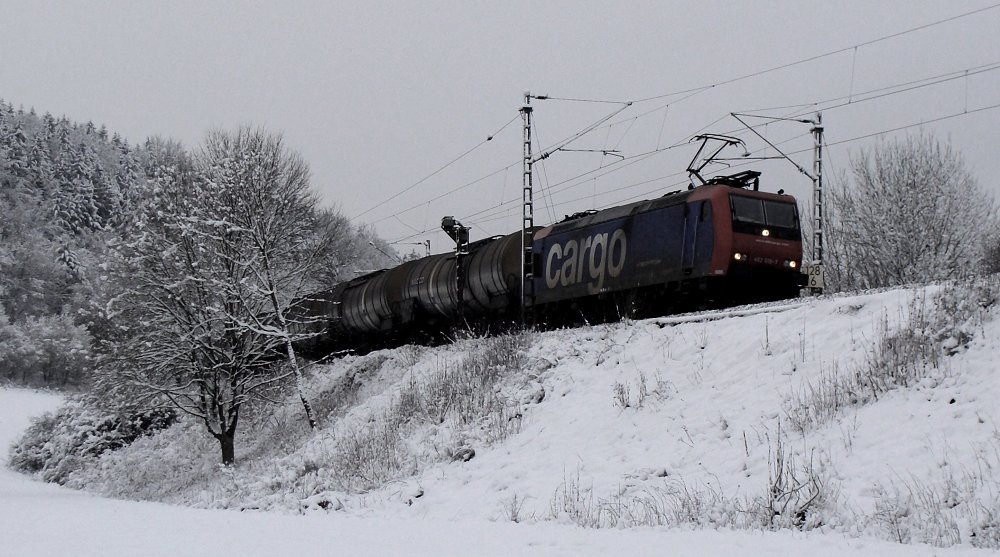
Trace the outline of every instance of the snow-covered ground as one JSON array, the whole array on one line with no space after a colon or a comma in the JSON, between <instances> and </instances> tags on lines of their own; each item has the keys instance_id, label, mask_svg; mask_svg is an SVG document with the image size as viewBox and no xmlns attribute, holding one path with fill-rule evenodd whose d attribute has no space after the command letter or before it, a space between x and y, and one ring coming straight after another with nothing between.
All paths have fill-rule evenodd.
<instances>
[{"instance_id":1,"label":"snow-covered ground","mask_svg":"<svg viewBox=\"0 0 1000 557\"><path fill-rule=\"evenodd\" d=\"M345 408L314 436L300 430L293 406L282 425L296 445L273 452L274 441L253 445L245 439L236 471L220 471L211 443L185 445L207 449L205 455L166 450L155 435L109 456L76 479L94 481L90 488L113 493L109 486L156 482L159 471L190 465L198 477L191 488L135 490L144 496L196 505L273 509L239 512L107 499L39 482L7 470L0 471L0 547L9 555L260 555L345 552L362 555L785 555L982 555L967 542L948 548L898 544L873 538L876 521L897 521L905 531L921 499L954 498L954 507L996 502L1000 460L1000 376L995 372L1000 331L996 308L961 327L967 333L935 370L909 387L878 393L878 401L852 405L802 429L794 406L831 376L849 373L864 361L883 324L904 324L916 293L897 290L859 296L839 297L545 333L527 348L529 369L498 388L518 404L518 427L502 440L486 442L496 425L421 422L408 426L409 441L396 450L407 476L361 493L336 485L338 444L348 432L377 427L385 409L399 400L401 390L460 357L470 344L346 359L315 375L312 386L316 396L369 361L380 361ZM716 526L767 494L778 450L791 461L800 479L812 474L823 482L823 506L809 514L812 530L746 531ZM0 446L8 446L33 416L59 403L54 395L0 389ZM642 509L693 517L702 527L581 528L573 522L606 525ZM472 447L477 455L466 463L440 456L455 447ZM341 502L327 511L315 505L321 499ZM703 504L704 509L677 509L684 502ZM972 524L959 523L960 535L967 536Z\"/></svg>"}]
</instances>

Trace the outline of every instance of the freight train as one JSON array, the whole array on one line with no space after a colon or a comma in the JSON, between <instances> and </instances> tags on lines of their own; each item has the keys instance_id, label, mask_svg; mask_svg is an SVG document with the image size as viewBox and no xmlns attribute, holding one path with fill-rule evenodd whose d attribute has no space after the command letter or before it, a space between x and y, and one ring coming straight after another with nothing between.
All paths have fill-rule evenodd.
<instances>
[{"instance_id":1,"label":"freight train","mask_svg":"<svg viewBox=\"0 0 1000 557\"><path fill-rule=\"evenodd\" d=\"M750 171L705 181L703 185L612 208L575 214L556 224L528 230L525 242L530 244L529 277L522 282L522 232L493 237L464 245L460 237L457 252L429 256L359 277L303 299L295 307L301 351L313 357L344 349L362 350L441 338L454 328L497 329L519 322L526 313L541 327L630 316L642 317L680 311L796 297L805 278L801 273L802 245L797 200L787 194L759 192L759 173ZM455 228L454 221L445 221L443 228Z\"/></svg>"}]
</instances>

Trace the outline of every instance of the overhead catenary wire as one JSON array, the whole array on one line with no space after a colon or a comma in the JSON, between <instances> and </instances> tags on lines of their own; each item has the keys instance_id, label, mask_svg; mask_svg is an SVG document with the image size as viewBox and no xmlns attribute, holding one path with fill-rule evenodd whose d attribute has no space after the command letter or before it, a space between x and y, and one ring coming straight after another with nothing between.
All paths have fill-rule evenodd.
<instances>
[{"instance_id":1,"label":"overhead catenary wire","mask_svg":"<svg viewBox=\"0 0 1000 557\"><path fill-rule=\"evenodd\" d=\"M781 117L767 117L771 119L797 121L802 122L801 116L817 109L828 111L898 94L963 78L967 75L974 75L1000 69L1000 61L936 75L878 88L854 94L857 96L871 95L848 102L832 105L826 104L831 102L848 99L847 95L820 101L755 110L756 112L791 108L798 108L797 116ZM703 127L692 135L696 135L713 126L729 115L725 115ZM725 135L741 133L743 128L724 132ZM666 147L670 149L682 146L681 141ZM757 126L746 126L749 130L755 132L754 128L760 127L767 124L762 124Z\"/></svg>"},{"instance_id":2,"label":"overhead catenary wire","mask_svg":"<svg viewBox=\"0 0 1000 557\"><path fill-rule=\"evenodd\" d=\"M534 158L536 162L549 157L553 153L593 130L628 107L628 104L593 123L582 130L549 146L543 150L539 149L540 155ZM466 183L430 199L428 203L442 198L483 181L497 174L522 163L520 159L477 179ZM398 197L407 191L425 181L459 159L457 159L435 172L383 202L383 204ZM367 224L377 224L396 217L416 209L418 207L409 207L398 212L373 221ZM356 220L378 207L378 205L356 216L352 220ZM461 156L463 157L476 148L474 147ZM509 121L504 127L510 124Z\"/></svg>"},{"instance_id":3,"label":"overhead catenary wire","mask_svg":"<svg viewBox=\"0 0 1000 557\"><path fill-rule=\"evenodd\" d=\"M535 161L539 161L549 157L555 152L576 140L596 129L602 124L630 107L633 103L626 103L625 105L591 124L580 131L564 139L557 142L543 151L535 157Z\"/></svg>"},{"instance_id":4,"label":"overhead catenary wire","mask_svg":"<svg viewBox=\"0 0 1000 557\"><path fill-rule=\"evenodd\" d=\"M599 178L627 167L644 161L658 154L674 149L688 147L689 143L684 139L669 146L626 157L611 164L584 172L575 176L550 185L549 190L553 195L564 192L589 182L590 178L582 179L592 174L601 172L592 178ZM510 209L503 209L503 207L512 206L519 199L511 199L500 204L467 214L463 217L469 219L496 214L503 212L509 213ZM651 180L645 180L640 183L646 183L671 177L685 175L684 170L669 175ZM698 133L724 119L729 117L729 113L717 119L712 123L700 129ZM627 189L634 186L630 185L625 187L614 188L605 193ZM576 180L580 181L561 188L557 187ZM580 198L561 203L563 204L575 202L585 198ZM479 219L471 222L479 222L484 220ZM427 230L420 233L431 232Z\"/></svg>"},{"instance_id":5,"label":"overhead catenary wire","mask_svg":"<svg viewBox=\"0 0 1000 557\"><path fill-rule=\"evenodd\" d=\"M489 135L483 140L474 146L419 180L393 195L356 215L352 220L357 220L385 204L399 197L433 177L467 156L485 144L490 141L521 116L517 114L495 132Z\"/></svg>"},{"instance_id":6,"label":"overhead catenary wire","mask_svg":"<svg viewBox=\"0 0 1000 557\"><path fill-rule=\"evenodd\" d=\"M748 110L742 112L760 112L791 108L800 108L799 115L818 109L826 111L853 105L950 81L1000 69L1000 61L971 67L877 88L853 94L853 99L846 95L808 103ZM520 164L520 161L515 161L478 179L468 182L430 199L426 203L438 200L479 183L486 179ZM681 140L664 148L659 148L630 157L624 157L619 163L639 156L643 161L648 156L683 146L686 142ZM374 221L368 224L377 224L414 210L425 204L420 204ZM590 170L571 178L548 186L557 187L568 181L583 177L603 168L609 168L613 165L601 165L601 168ZM726 114L689 135L697 135L730 115ZM564 139L540 152L553 151ZM833 105L827 104L845 99L848 101ZM730 134L742 131L738 129L724 132ZM617 123L623 123L635 121L631 118ZM637 118L655 111L652 110L635 117ZM598 129L592 124L585 129ZM669 104L657 108L657 110L670 106ZM514 120L510 120L503 128L507 126ZM570 138L583 134L579 132Z\"/></svg>"},{"instance_id":7,"label":"overhead catenary wire","mask_svg":"<svg viewBox=\"0 0 1000 557\"><path fill-rule=\"evenodd\" d=\"M872 132L833 142L824 141L824 149L833 146L841 145L909 129L986 111L1000 109L1000 103L954 113L939 117ZM600 208L604 209L650 194L646 192L630 198L620 199ZM811 152L813 148L809 147L788 152L787 155L793 155ZM778 143L779 144L812 134L805 133ZM751 163L731 165L734 168L747 166ZM687 181L681 181L672 185L682 185ZM672 175L659 178L664 179Z\"/></svg>"},{"instance_id":8,"label":"overhead catenary wire","mask_svg":"<svg viewBox=\"0 0 1000 557\"><path fill-rule=\"evenodd\" d=\"M554 100L575 102L607 104L630 104L630 101L620 101L614 100L594 99L563 97L544 95L531 95L532 98L540 100Z\"/></svg>"},{"instance_id":9,"label":"overhead catenary wire","mask_svg":"<svg viewBox=\"0 0 1000 557\"><path fill-rule=\"evenodd\" d=\"M633 118L640 118L649 114L678 103L693 96L716 87L733 83L797 65L814 61L818 59L853 50L856 60L858 48L874 44L973 15L999 7L999 3L979 9L939 20L856 44L819 55L806 58L771 68L706 85L639 99L632 101L633 104L685 94L682 98L639 114ZM851 90L849 94L836 99L846 98L850 100L854 95L853 90L854 84L852 67ZM629 122L629 120L621 120L608 124L609 127ZM805 105L794 105L785 107L776 107L776 109L785 108L792 108ZM615 101L591 101L595 102L617 102ZM971 67L968 71L975 69Z\"/></svg>"},{"instance_id":10,"label":"overhead catenary wire","mask_svg":"<svg viewBox=\"0 0 1000 557\"><path fill-rule=\"evenodd\" d=\"M830 147L871 138L912 128L931 124L967 115L993 110L1000 109L1000 103L969 110L965 110L939 117L876 131L833 142L824 142L824 147ZM629 189L636 186L667 179L684 173L679 172L655 178L645 180L611 190L607 193ZM611 207L650 195L650 190L631 197L615 200L598 208L602 209ZM789 151L787 155L793 155L810 152L812 147L797 150ZM427 232L423 231L402 238L396 241L403 241ZM775 144L781 144L810 134L801 134ZM687 183L687 180L681 180L667 186L682 186ZM749 165L750 163L732 165L732 169ZM586 196L573 200L566 201L570 203L585 199L590 196ZM483 210L477 213L472 213L468 217L474 217L487 211ZM493 219L481 219L485 222Z\"/></svg>"},{"instance_id":11,"label":"overhead catenary wire","mask_svg":"<svg viewBox=\"0 0 1000 557\"><path fill-rule=\"evenodd\" d=\"M823 106L827 102L841 100L847 97L836 97L828 100L776 108L803 108L802 113L806 113L818 107L826 111L853 105L880 98L946 82L961 76L967 71L972 75L979 73L1000 69L1000 62L976 66L967 70L960 70L864 92L855 95L866 95L873 92L889 91L880 94L862 98L832 106ZM570 182L583 179L601 170L606 170L595 177L604 176L663 152L686 146L687 142L682 140L665 147L626 157L607 165L590 170L548 186L549 195L554 195L588 182L590 178L563 188L558 187ZM494 211L515 201L511 200L489 208L469 214L466 218L473 218L489 211ZM731 115L725 114L694 133L695 136ZM731 134L745 131L741 129L735 129L724 133ZM570 200L560 204L571 203L579 200ZM878 133L887 133L896 130L886 130ZM898 88L913 84L918 84L902 89ZM805 151L796 151L788 154L797 154ZM925 121L929 124L938 120ZM732 165L737 167L746 165ZM797 119L791 116L790 120ZM804 107L810 107L807 111Z\"/></svg>"},{"instance_id":12,"label":"overhead catenary wire","mask_svg":"<svg viewBox=\"0 0 1000 557\"><path fill-rule=\"evenodd\" d=\"M793 106L801 109L798 113L799 115L818 110L828 111L839 108L863 103L869 101L961 79L989 72L1000 70L1000 61L998 61L920 79L878 88L848 96L835 97L820 101ZM759 116L753 112L764 112L781 108L792 108L790 107L778 107L774 108L738 111L738 114L745 114L751 116ZM797 116L788 118L768 117L774 119L797 120ZM832 105L828 104L845 99L848 101Z\"/></svg>"},{"instance_id":13,"label":"overhead catenary wire","mask_svg":"<svg viewBox=\"0 0 1000 557\"><path fill-rule=\"evenodd\" d=\"M1000 108L1000 103L995 104L973 109L964 109L963 111L898 127L887 129L848 139L831 142L827 145L833 146L895 132L911 128L947 120L958 117L996 109ZM808 151L812 149L804 149L790 153L795 154Z\"/></svg>"},{"instance_id":14,"label":"overhead catenary wire","mask_svg":"<svg viewBox=\"0 0 1000 557\"><path fill-rule=\"evenodd\" d=\"M846 99L850 100L854 96L862 96L894 90L935 80L950 81L941 78L952 77L962 77L968 72L973 72L969 75L974 75L983 70L991 71L1000 67L1000 60L988 63L969 67L893 84L879 87L850 95L842 95L821 100L797 104L776 106L748 109L742 109L737 112L744 113L755 113L791 109L800 109L807 111L815 110L817 106ZM853 102L864 102L865 99ZM926 85L932 85L937 83L929 83Z\"/></svg>"},{"instance_id":15,"label":"overhead catenary wire","mask_svg":"<svg viewBox=\"0 0 1000 557\"><path fill-rule=\"evenodd\" d=\"M372 225L383 222L417 209L420 207L441 199L484 181L502 172L506 172L511 168L520 164L522 161L517 161L474 180L465 183L450 190L429 199L422 204L401 210L396 213L382 217L369 223ZM428 229L424 232L428 232L434 229Z\"/></svg>"},{"instance_id":16,"label":"overhead catenary wire","mask_svg":"<svg viewBox=\"0 0 1000 557\"><path fill-rule=\"evenodd\" d=\"M818 55L804 58L791 62L717 82L712 84L634 100L632 104L686 94L688 98L715 87L728 84L800 64L809 62L829 56L853 50L856 54L857 48L866 46L967 17L1000 7L999 3L914 27ZM808 106L810 110L830 102L846 98L846 104L823 108L824 111L887 96L955 79L964 78L969 75L974 75L983 71L990 71L1000 68L995 64L989 64L963 70L961 75L943 74L934 78L927 78L882 88L886 93L858 99L867 93L855 93L853 81L848 95L811 103L807 103L759 110L772 110L792 108L805 110ZM589 175L599 170L610 169L610 172L615 172L631 164L641 162L667 149L675 148L680 145L672 144L665 148L659 148L662 137L658 137L656 149L631 157L625 157L620 161L615 161L607 166L602 163L601 168L594 169L570 179L577 179L583 176ZM680 99L659 106L630 118L606 124L607 127L627 123L631 125L640 117L663 110L665 121L670 104L676 104ZM598 102L612 104L624 104L626 101L611 101L595 99L585 99L569 97L545 97L546 99L582 102ZM519 163L518 161L488 175L450 190L449 194L482 181L500 171L505 171ZM588 126L567 140L574 140L601 127L602 122ZM569 180L565 180L557 183L549 183L548 188L549 193L556 193L563 190L553 189ZM501 198L501 203L490 208L496 210L501 208L507 204ZM917 86L899 90L892 90L909 84L918 84ZM543 152L543 153L559 149L559 142ZM921 83L925 81L940 78L939 80L932 83ZM443 198L446 194L434 198L434 200ZM627 105L619 109L619 111L626 109ZM873 90L868 93L873 93L880 90ZM939 120L925 121L931 123ZM409 208L403 212L413 210ZM974 109L979 111L984 109Z\"/></svg>"},{"instance_id":17,"label":"overhead catenary wire","mask_svg":"<svg viewBox=\"0 0 1000 557\"><path fill-rule=\"evenodd\" d=\"M841 140L830 142L824 141L824 148L858 141L926 125L948 120L959 117L992 110L1000 109L1000 103L999 103L968 110L968 109L938 117L891 128L888 128ZM788 152L787 155L793 155L811 152L813 148L809 147ZM750 163L732 165L733 168L748 166Z\"/></svg>"},{"instance_id":18,"label":"overhead catenary wire","mask_svg":"<svg viewBox=\"0 0 1000 557\"><path fill-rule=\"evenodd\" d=\"M820 54L799 59L794 61L709 84L636 99L630 103L639 103L681 95L688 95L683 98L653 109L647 113L640 114L637 118L664 108L710 89L748 79L849 51L853 51L856 59L856 53L859 48L874 44L978 14L1000 7L1000 2L900 31ZM388 202L394 200L442 171L481 146L488 138L450 162L389 198L357 215L349 220L356 220ZM630 101L621 101L567 97L539 96L535 98L577 102L625 104ZM515 117L494 134L494 136L519 117ZM853 96L853 67L851 90L849 97ZM624 121L610 124L615 125Z\"/></svg>"},{"instance_id":19,"label":"overhead catenary wire","mask_svg":"<svg viewBox=\"0 0 1000 557\"><path fill-rule=\"evenodd\" d=\"M699 86L673 92L655 95L633 100L633 103L640 103L669 97L692 92L700 93L706 90L748 79L846 52L888 40L967 17L979 14L1000 7L1000 2L988 6L935 21L845 47L753 72L706 85Z\"/></svg>"},{"instance_id":20,"label":"overhead catenary wire","mask_svg":"<svg viewBox=\"0 0 1000 557\"><path fill-rule=\"evenodd\" d=\"M546 199L547 191L546 183L548 182L547 172L545 168L544 161L540 159L536 161L543 173L539 176L539 183L542 196L541 197L545 204L547 211L549 212L550 218L554 218L553 207L553 203L550 194L548 199ZM540 139L537 127L537 122L532 122L532 130L531 134L532 140L540 150Z\"/></svg>"},{"instance_id":21,"label":"overhead catenary wire","mask_svg":"<svg viewBox=\"0 0 1000 557\"><path fill-rule=\"evenodd\" d=\"M586 171L580 174L553 184L549 187L556 187L573 180L579 179L604 169L610 169L596 177L600 177L640 162L661 153L678 148L687 146L687 138L708 129L729 116L729 113L724 115L704 126L692 134L685 135L685 138L668 146L629 156L624 156L620 159L606 165ZM521 159L477 179L463 184L428 200L428 203L438 200L479 183L499 173L521 164ZM503 201L498 205L465 216L472 217L493 209L519 202L520 198ZM391 219L396 215L388 215L369 224L375 224ZM411 207L402 210L396 214L404 214L414 210L419 207ZM431 232L435 229L426 229L422 233ZM555 191L555 193L562 192L566 188Z\"/></svg>"},{"instance_id":22,"label":"overhead catenary wire","mask_svg":"<svg viewBox=\"0 0 1000 557\"><path fill-rule=\"evenodd\" d=\"M777 146L756 130L739 117L740 115L736 113L732 113L732 116L742 123L747 129L756 135L777 152L785 159L791 163L803 174L811 178L814 178L812 174L792 159ZM787 118L780 118L783 120L790 120Z\"/></svg>"},{"instance_id":23,"label":"overhead catenary wire","mask_svg":"<svg viewBox=\"0 0 1000 557\"><path fill-rule=\"evenodd\" d=\"M863 102L871 99L867 98L858 99L856 97L878 93L889 92L884 95L879 95L871 98L878 98L899 92L916 89L927 86L963 78L967 76L1000 69L1000 61L970 67L960 70L952 71L868 90L805 103L741 110L737 112L746 113L764 112L775 110L798 109L812 111L825 104L847 99L846 105ZM609 128L628 123L674 105L693 95L663 104L632 117L612 122L598 129ZM892 90L913 85L917 85L908 89ZM699 133L710 126L705 126ZM664 113L664 122L667 117Z\"/></svg>"},{"instance_id":24,"label":"overhead catenary wire","mask_svg":"<svg viewBox=\"0 0 1000 557\"><path fill-rule=\"evenodd\" d=\"M682 139L668 146L626 157L609 165L589 170L550 185L550 191L555 195L590 182L592 179L599 178L646 160L658 154L678 148L689 147L688 136L697 134L731 116L729 114L725 114L692 134L687 135ZM495 206L467 215L470 218L497 209ZM726 132L726 134L732 134L747 133L741 128ZM604 169L608 169L592 178L590 176ZM682 171L671 175L685 175L687 171ZM557 187L576 181L576 182L561 188ZM507 204L512 203L516 200L508 200ZM609 191L614 191L622 188L615 188ZM576 199L568 202L580 201Z\"/></svg>"}]
</instances>

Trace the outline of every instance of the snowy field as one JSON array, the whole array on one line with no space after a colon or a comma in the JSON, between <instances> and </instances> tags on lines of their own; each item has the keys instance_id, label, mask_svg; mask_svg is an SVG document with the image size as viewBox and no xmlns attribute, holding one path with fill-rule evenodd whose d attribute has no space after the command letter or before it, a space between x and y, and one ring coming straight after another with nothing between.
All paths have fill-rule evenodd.
<instances>
[{"instance_id":1,"label":"snowy field","mask_svg":"<svg viewBox=\"0 0 1000 557\"><path fill-rule=\"evenodd\" d=\"M371 471L355 482L338 481L334 464L345 470L344 441L378 428L404 392L473 349L476 340L433 349L406 349L344 360L314 373L312 396L326 396L347 377L359 383L348 404L318 401L328 414L315 436L303 430L294 406L252 426L256 444L245 431L235 471L222 471L210 438L167 446L172 429L91 463L67 482L101 494L173 502L177 505L110 499L38 481L3 468L0 472L0 543L4 555L242 555L318 554L391 555L991 555L970 545L968 536L995 507L1000 450L996 348L1000 341L996 307L929 335L952 353L911 384L822 414L804 409L829 378L852 373L868 359L881 327L905 324L925 293L897 290L860 296L831 298L545 333L526 347L528 367L496 385L505 402L515 401L516 427L457 422L449 417L406 421L406 442L394 447L395 467ZM769 491L777 453L784 454L800 478L816 476L823 494L804 517L809 529L737 530L725 525ZM60 404L58 396L15 389L0 390L0 446L8 446L35 416ZM959 545L943 548L886 541L886 519L913 539L915 517L934 529L954 527ZM920 500L934 499L954 512L981 505L945 524L922 518ZM648 521L650 509L659 517L689 516L683 526L621 526ZM474 448L475 457L465 462L441 456L461 448ZM181 468L191 472L188 486L162 479ZM267 424L277 424L281 443ZM677 508L683 502L705 508Z\"/></svg>"}]
</instances>

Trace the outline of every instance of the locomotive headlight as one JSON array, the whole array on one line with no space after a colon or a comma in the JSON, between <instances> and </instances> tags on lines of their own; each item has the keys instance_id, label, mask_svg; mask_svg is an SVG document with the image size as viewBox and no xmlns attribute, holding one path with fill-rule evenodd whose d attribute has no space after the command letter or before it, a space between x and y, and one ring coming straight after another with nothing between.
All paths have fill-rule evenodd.
<instances>
[{"instance_id":1,"label":"locomotive headlight","mask_svg":"<svg viewBox=\"0 0 1000 557\"><path fill-rule=\"evenodd\" d=\"M764 229L761 231L761 235L765 237L766 237L770 236L770 232L768 229Z\"/></svg>"},{"instance_id":2,"label":"locomotive headlight","mask_svg":"<svg viewBox=\"0 0 1000 557\"><path fill-rule=\"evenodd\" d=\"M789 262L789 267L793 269L797 267L797 262L793 260Z\"/></svg>"},{"instance_id":3,"label":"locomotive headlight","mask_svg":"<svg viewBox=\"0 0 1000 557\"><path fill-rule=\"evenodd\" d=\"M737 252L737 253L734 254L734 258L736 261L740 261L744 259L745 256L742 254Z\"/></svg>"}]
</instances>

